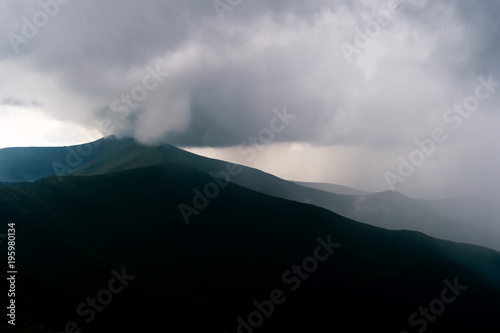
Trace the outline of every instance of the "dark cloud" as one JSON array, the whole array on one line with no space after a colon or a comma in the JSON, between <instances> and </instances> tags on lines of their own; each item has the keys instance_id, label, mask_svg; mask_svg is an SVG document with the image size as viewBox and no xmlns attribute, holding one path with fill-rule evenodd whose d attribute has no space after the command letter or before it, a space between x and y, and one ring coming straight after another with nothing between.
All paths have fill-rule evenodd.
<instances>
[{"instance_id":1,"label":"dark cloud","mask_svg":"<svg viewBox=\"0 0 500 333\"><path fill-rule=\"evenodd\" d=\"M284 131L274 137L273 143L302 142L316 147L345 146L373 152L385 157L379 164L388 169L397 168L398 155L408 155L415 147L414 140L427 138L435 127L449 128L443 117L444 112L474 92L478 75L500 78L499 64L500 30L497 15L500 11L500 2L491 0L472 2L464 0L456 1L405 0L367 47L356 45L359 33L391 6L391 1L283 1L245 0L224 14L222 21L211 1L112 0L72 1L59 7L58 12L25 44L18 45L19 53L14 51L8 37L10 33L21 34L23 25L42 9L36 1L7 0L0 4L0 84L0 104L27 106L34 100L41 111L53 118L103 130L103 134L132 136L143 142L165 141L180 146L203 147L225 147L238 145L268 126L274 109L286 109L296 117ZM438 179L435 169L453 169L454 178L468 179L467 186L472 186L480 168L468 167L456 168L456 164L469 165L459 152L478 147L474 155L492 166L500 166L500 161L487 153L499 147L491 138L497 133L499 92L480 104L480 110L464 122L463 129L450 132L450 139L437 153L441 162L431 163L424 173L430 179ZM340 46L343 42L357 48L348 63ZM151 70L169 73L155 83ZM383 170L374 170L372 177L383 180ZM351 163L369 163L368 158Z\"/></svg>"}]
</instances>

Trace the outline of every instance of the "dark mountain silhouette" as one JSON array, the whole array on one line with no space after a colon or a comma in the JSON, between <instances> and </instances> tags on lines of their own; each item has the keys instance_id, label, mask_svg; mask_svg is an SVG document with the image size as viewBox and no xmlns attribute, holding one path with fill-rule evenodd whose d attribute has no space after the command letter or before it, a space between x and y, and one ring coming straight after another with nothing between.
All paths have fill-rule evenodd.
<instances>
[{"instance_id":1,"label":"dark mountain silhouette","mask_svg":"<svg viewBox=\"0 0 500 333\"><path fill-rule=\"evenodd\" d=\"M187 226L179 211L179 202L191 202L194 188L201 189L214 178L197 169L174 163L165 163L154 166L94 176L65 176L62 182L55 176L32 182L0 185L0 209L3 221L17 223L18 322L34 327L40 327L39 332L62 331L68 322L74 321L83 332L159 331L184 332L238 332L238 316L246 319L260 305L268 315L254 332L271 332L291 330L317 331L328 327L332 329L402 331L414 332L424 324L409 324L409 317L441 296L448 283L466 286L433 322L427 321L427 332L496 332L499 327L497 316L500 309L500 253L485 248L439 240L416 232L387 230L355 222L322 208L263 194L232 183L223 188ZM108 288L113 271L136 277L99 312L89 324L90 312L81 317L76 311L78 306ZM277 288L282 293L272 312L266 301ZM319 237L325 243L340 244L318 251ZM324 257L322 263L308 258L316 254ZM293 265L304 266L299 273L292 273Z\"/></svg>"},{"instance_id":2,"label":"dark mountain silhouette","mask_svg":"<svg viewBox=\"0 0 500 333\"><path fill-rule=\"evenodd\" d=\"M354 220L389 229L419 231L438 238L484 246L500 251L499 230L490 220L485 220L481 210L469 210L469 214L451 214L453 210L441 208L449 206L444 200L442 207L439 201L418 200L409 198L399 193L391 191L364 195L344 195L307 187L280 178L253 168L242 166L242 172L236 176L231 177L231 182L262 193L300 202L313 204L327 209ZM92 143L70 147L48 148L16 148L0 150L0 181L30 181L54 174L88 175L103 174L170 162L176 163L216 175L225 170L229 163L196 155L170 145L147 146L141 145L130 139L118 139L110 137Z\"/></svg>"},{"instance_id":3,"label":"dark mountain silhouette","mask_svg":"<svg viewBox=\"0 0 500 333\"><path fill-rule=\"evenodd\" d=\"M302 186L320 190L336 194L347 195L367 195L371 192L356 189L349 187L341 185L326 183L307 182L293 181L295 183Z\"/></svg>"}]
</instances>

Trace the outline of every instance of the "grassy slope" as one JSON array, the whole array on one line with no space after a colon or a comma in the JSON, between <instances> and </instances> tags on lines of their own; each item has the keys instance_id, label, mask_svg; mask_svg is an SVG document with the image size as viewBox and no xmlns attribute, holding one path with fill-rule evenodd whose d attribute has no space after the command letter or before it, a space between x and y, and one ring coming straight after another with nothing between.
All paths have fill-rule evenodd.
<instances>
[{"instance_id":1,"label":"grassy slope","mask_svg":"<svg viewBox=\"0 0 500 333\"><path fill-rule=\"evenodd\" d=\"M81 165L90 161L104 153L107 153L103 151L110 148L100 144L108 140L101 139L94 142L85 144L66 147L31 147L9 148L0 149L0 182L14 182L33 181L42 178L58 174L60 171L54 168L54 163L66 166L68 170ZM74 155L78 156L79 160L75 159ZM72 156L69 160L68 155Z\"/></svg>"},{"instance_id":2,"label":"grassy slope","mask_svg":"<svg viewBox=\"0 0 500 333\"><path fill-rule=\"evenodd\" d=\"M405 229L423 232L434 237L485 246L500 251L500 244L498 240L498 233L481 224L481 220L477 225L464 221L450 218L435 206L435 203L412 199L396 192L387 192L356 196L335 194L317 189L308 188L292 182L287 181L253 168L243 167L243 172L237 176L230 178L232 182L263 193L295 201L310 203L330 210L354 220L385 228L397 230ZM98 154L89 162L74 170L73 174L82 175L99 174L136 168L163 162L174 162L198 169L207 173L226 170L227 162L195 155L169 145L164 145L151 147L138 145L131 139L125 140L106 140L102 146L102 152Z\"/></svg>"},{"instance_id":3,"label":"grassy slope","mask_svg":"<svg viewBox=\"0 0 500 333\"><path fill-rule=\"evenodd\" d=\"M152 167L93 177L68 177L61 183L54 177L32 183L0 185L0 210L4 221L16 221L18 231L18 264L20 271L19 312L24 320L60 329L70 320L82 321L75 313L75 307L88 296L94 296L111 279L110 270L127 266L127 272L138 277L89 325L82 325L83 331L94 332L133 328L139 330L236 332L236 317L253 311L252 301L268 298L271 290L279 288L286 292L287 299L258 331L271 332L293 329L315 331L326 325L334 329L345 323L354 331L377 328L383 331L408 329L408 316L438 296L443 288L442 280L457 277L469 287L426 332L497 332L499 327L495 317L499 310L500 254L487 249L437 240L415 232L384 230L348 220L324 209L264 195L232 184L226 188L187 226L178 212L178 203L191 203L194 187L201 188L211 180L202 172L172 163ZM312 254L318 237L329 236L342 246L294 293L281 280L282 273ZM351 322L352 314L361 320Z\"/></svg>"},{"instance_id":4,"label":"grassy slope","mask_svg":"<svg viewBox=\"0 0 500 333\"><path fill-rule=\"evenodd\" d=\"M432 202L411 199L397 193L377 193L365 196L340 195L306 187L287 181L253 168L243 167L243 173L231 178L232 182L256 191L286 199L309 203L325 208L352 219L380 227L398 230L405 229L423 232L434 237L484 246L500 251L498 232L484 225L483 221L451 218ZM93 147L89 156L82 156L81 162L71 168L70 175L94 175L133 169L168 162L177 163L206 172L218 172L226 169L227 162L198 156L169 145L151 146L141 146L131 139L122 139L107 138L98 141L94 144L70 147L75 151L86 151L88 146ZM10 174L7 179L20 179L31 180L54 174L51 163L55 161L67 165L67 150L63 148L21 148L10 150L0 150L0 180L5 180L2 175ZM15 156L19 156L18 163L15 163ZM17 153L9 155L9 151Z\"/></svg>"}]
</instances>

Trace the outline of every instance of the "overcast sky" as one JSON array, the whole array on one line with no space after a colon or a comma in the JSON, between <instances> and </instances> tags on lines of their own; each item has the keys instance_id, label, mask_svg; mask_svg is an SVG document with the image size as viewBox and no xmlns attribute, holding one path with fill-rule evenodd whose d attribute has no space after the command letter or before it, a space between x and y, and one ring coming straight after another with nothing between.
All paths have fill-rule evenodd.
<instances>
[{"instance_id":1,"label":"overcast sky","mask_svg":"<svg viewBox=\"0 0 500 333\"><path fill-rule=\"evenodd\" d=\"M131 136L144 143L167 142L203 154L257 167L288 179L337 183L368 190L388 190L391 182L397 190L410 195L433 195L467 193L485 193L498 195L500 160L499 125L500 83L500 2L496 0L472 1L465 0L447 1L406 0L398 4L393 1L220 0L143 1L121 0L43 0L39 1L3 0L0 4L0 147L19 146L63 145L90 141L106 135ZM414 162L410 174L398 171L402 158ZM426 152L419 153L415 140L434 140ZM252 148L252 136L265 145ZM455 108L465 102L472 111Z\"/></svg>"}]
</instances>

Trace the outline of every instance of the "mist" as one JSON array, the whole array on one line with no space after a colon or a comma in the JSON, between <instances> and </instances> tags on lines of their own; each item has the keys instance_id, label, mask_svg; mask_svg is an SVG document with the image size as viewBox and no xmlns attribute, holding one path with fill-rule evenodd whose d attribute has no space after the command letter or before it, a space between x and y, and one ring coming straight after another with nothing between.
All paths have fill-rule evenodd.
<instances>
[{"instance_id":1,"label":"mist","mask_svg":"<svg viewBox=\"0 0 500 333\"><path fill-rule=\"evenodd\" d=\"M2 40L0 46L0 122L4 130L0 135L1 146L63 144L90 141L103 136L132 137L145 144L168 143L202 154L252 166L291 180L335 183L370 191L395 190L412 197L438 199L459 196L474 196L495 203L500 196L498 172L500 165L498 131L500 29L497 17L500 7L498 1L366 1L289 1L280 4L257 1L224 2L174 1L45 1L39 2L8 0L0 4ZM277 110L284 111L293 116L281 131L274 131L270 123Z\"/></svg>"}]
</instances>

